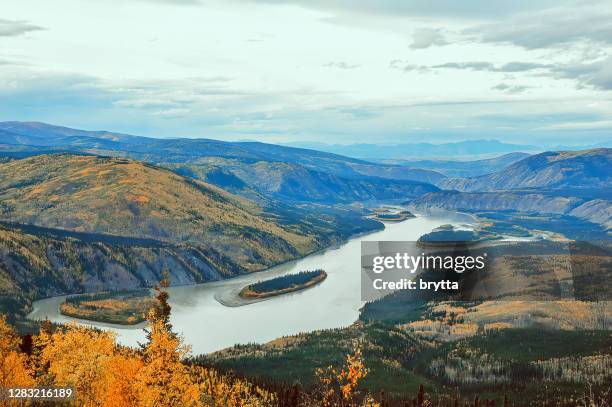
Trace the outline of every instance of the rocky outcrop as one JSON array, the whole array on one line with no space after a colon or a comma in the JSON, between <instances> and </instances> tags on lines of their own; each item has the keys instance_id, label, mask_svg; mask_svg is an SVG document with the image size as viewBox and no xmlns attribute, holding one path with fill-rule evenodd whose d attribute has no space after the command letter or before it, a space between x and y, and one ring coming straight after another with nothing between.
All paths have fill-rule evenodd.
<instances>
[{"instance_id":1,"label":"rocky outcrop","mask_svg":"<svg viewBox=\"0 0 612 407\"><path fill-rule=\"evenodd\" d=\"M569 212L569 215L589 220L589 221L600 224L606 227L606 229L612 229L612 202L601 199L597 199L588 201Z\"/></svg>"}]
</instances>

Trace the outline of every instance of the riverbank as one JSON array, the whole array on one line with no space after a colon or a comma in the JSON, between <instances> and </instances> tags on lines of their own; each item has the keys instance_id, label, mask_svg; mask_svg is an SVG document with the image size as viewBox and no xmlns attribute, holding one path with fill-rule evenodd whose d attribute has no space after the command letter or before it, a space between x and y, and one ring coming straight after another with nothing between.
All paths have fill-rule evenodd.
<instances>
[{"instance_id":1,"label":"riverbank","mask_svg":"<svg viewBox=\"0 0 612 407\"><path fill-rule=\"evenodd\" d=\"M469 220L464 216L448 212L437 216L427 216L417 213L417 217L398 223L386 223L383 230L357 235L342 244L337 244L299 259L293 260L255 273L245 274L229 279L193 285L173 286L168 288L172 310L171 322L176 331L184 335L185 341L192 345L193 354L209 353L239 343L264 343L279 337L322 329L345 327L355 322L364 303L361 299L361 244L362 240L377 241L415 241L422 235L441 225L449 223L459 225ZM295 293L268 298L248 306L237 306L231 302L245 285L287 274L316 269L324 269L328 275L324 283ZM36 301L30 319L43 320L47 318L57 323L74 322L90 325L115 332L121 344L135 346L145 339L141 326L119 326L76 320L61 315L58 310L63 297Z\"/></svg>"}]
</instances>

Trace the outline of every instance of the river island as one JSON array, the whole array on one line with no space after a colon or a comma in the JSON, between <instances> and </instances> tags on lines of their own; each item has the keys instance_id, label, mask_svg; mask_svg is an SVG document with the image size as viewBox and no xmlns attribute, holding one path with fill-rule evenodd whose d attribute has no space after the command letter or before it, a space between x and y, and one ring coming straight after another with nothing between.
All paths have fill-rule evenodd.
<instances>
[{"instance_id":1,"label":"river island","mask_svg":"<svg viewBox=\"0 0 612 407\"><path fill-rule=\"evenodd\" d=\"M309 271L302 271L296 274L290 274L284 275L268 280L262 281L246 286L240 291L239 296L246 299L261 299L293 292L311 287L321 282L327 277L327 273L321 269Z\"/></svg>"},{"instance_id":2,"label":"river island","mask_svg":"<svg viewBox=\"0 0 612 407\"><path fill-rule=\"evenodd\" d=\"M79 319L107 323L123 325L134 325L144 321L149 310L157 304L149 289L141 289L137 290L112 292L91 293L68 296L60 306L60 313L67 316Z\"/></svg>"}]
</instances>

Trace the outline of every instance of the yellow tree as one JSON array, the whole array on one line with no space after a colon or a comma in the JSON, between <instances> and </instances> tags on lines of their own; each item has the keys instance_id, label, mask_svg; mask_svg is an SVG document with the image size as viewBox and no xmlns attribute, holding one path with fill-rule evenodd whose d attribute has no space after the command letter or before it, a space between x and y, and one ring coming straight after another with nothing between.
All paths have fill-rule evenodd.
<instances>
[{"instance_id":1,"label":"yellow tree","mask_svg":"<svg viewBox=\"0 0 612 407\"><path fill-rule=\"evenodd\" d=\"M59 330L53 333L48 340L46 345L40 354L40 363L47 368L55 386L69 386L74 388L79 406L96 406L103 405L106 395L109 379L112 375L112 363L115 358L115 340L114 335L108 332L102 332L71 324L66 330Z\"/></svg>"},{"instance_id":2,"label":"yellow tree","mask_svg":"<svg viewBox=\"0 0 612 407\"><path fill-rule=\"evenodd\" d=\"M185 346L177 335L171 330L170 317L171 308L168 302L168 293L163 288L156 287L157 292L158 306L149 312L147 333L148 343L144 345L142 350L144 367L139 371L138 380L141 387L141 393L140 406L196 406L201 405L199 389L190 376L186 366L182 363L182 359L189 353L189 347ZM167 287L167 276L162 281L162 287Z\"/></svg>"},{"instance_id":3,"label":"yellow tree","mask_svg":"<svg viewBox=\"0 0 612 407\"><path fill-rule=\"evenodd\" d=\"M42 360L42 353L51 340L52 331L53 327L50 321L46 320L41 323L39 334L32 338L32 349L29 361L32 370L37 383L40 386L49 386L53 384L53 378L48 371L48 362Z\"/></svg>"},{"instance_id":4,"label":"yellow tree","mask_svg":"<svg viewBox=\"0 0 612 407\"><path fill-rule=\"evenodd\" d=\"M20 339L16 334L12 327L7 323L5 315L0 315L0 387L6 388L13 387L30 387L35 385L35 381L33 377L33 373L28 364L27 356L21 352L19 347L20 343Z\"/></svg>"},{"instance_id":5,"label":"yellow tree","mask_svg":"<svg viewBox=\"0 0 612 407\"><path fill-rule=\"evenodd\" d=\"M368 372L363 360L363 356L361 350L357 347L353 354L347 354L345 365L340 371L331 366L325 369L317 369L316 373L322 386L320 397L320 404L325 407L348 406L354 406L358 405L358 393L357 389L361 380L367 376ZM362 401L362 406L380 406L368 395Z\"/></svg>"},{"instance_id":6,"label":"yellow tree","mask_svg":"<svg viewBox=\"0 0 612 407\"><path fill-rule=\"evenodd\" d=\"M140 404L141 390L137 382L139 373L143 366L143 362L139 355L132 351L127 349L119 349L113 356L109 363L110 367L107 371L105 380L106 390L103 405L105 407L113 407L136 406Z\"/></svg>"}]
</instances>

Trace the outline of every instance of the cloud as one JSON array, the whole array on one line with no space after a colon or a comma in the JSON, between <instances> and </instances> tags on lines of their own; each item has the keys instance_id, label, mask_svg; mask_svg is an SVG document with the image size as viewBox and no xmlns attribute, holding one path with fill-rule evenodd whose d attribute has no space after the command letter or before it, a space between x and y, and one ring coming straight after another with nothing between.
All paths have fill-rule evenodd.
<instances>
[{"instance_id":1,"label":"cloud","mask_svg":"<svg viewBox=\"0 0 612 407\"><path fill-rule=\"evenodd\" d=\"M146 2L163 4L172 5L178 5L182 6L187 5L197 5L201 4L201 0L141 0L139 1Z\"/></svg>"},{"instance_id":2,"label":"cloud","mask_svg":"<svg viewBox=\"0 0 612 407\"><path fill-rule=\"evenodd\" d=\"M612 120L598 120L594 121L567 122L565 122L544 126L543 129L548 130L608 130L612 129Z\"/></svg>"},{"instance_id":3,"label":"cloud","mask_svg":"<svg viewBox=\"0 0 612 407\"><path fill-rule=\"evenodd\" d=\"M425 73L440 69L451 69L501 73L513 73L530 72L556 79L568 79L575 80L579 88L590 88L602 90L612 90L612 56L595 62L585 63L546 64L530 62L510 62L503 64L495 64L484 61L458 62L450 62L431 66L410 64L400 60L392 60L389 65L389 69L397 69L406 72L414 72ZM512 86L501 83L490 89L498 90L508 93L519 93L528 89L521 86Z\"/></svg>"},{"instance_id":4,"label":"cloud","mask_svg":"<svg viewBox=\"0 0 612 407\"><path fill-rule=\"evenodd\" d=\"M587 41L612 45L612 10L604 4L600 6L594 5L575 6L570 8L558 8L542 10L535 12L517 14L501 22L488 23L465 29L464 34L471 36L476 40L487 43L498 43L515 45L528 49L559 47L566 44Z\"/></svg>"},{"instance_id":5,"label":"cloud","mask_svg":"<svg viewBox=\"0 0 612 407\"><path fill-rule=\"evenodd\" d=\"M18 36L30 32L34 31L43 30L43 28L29 23L25 21L21 20L12 20L0 19L0 37L3 36L9 37L12 36Z\"/></svg>"},{"instance_id":6,"label":"cloud","mask_svg":"<svg viewBox=\"0 0 612 407\"><path fill-rule=\"evenodd\" d=\"M381 113L377 109L369 107L360 107L357 106L353 107L340 107L327 109L330 111L340 113L349 116L354 119L369 119L381 116Z\"/></svg>"},{"instance_id":7,"label":"cloud","mask_svg":"<svg viewBox=\"0 0 612 407\"><path fill-rule=\"evenodd\" d=\"M431 71L430 67L425 65L419 65L408 63L405 61L399 59L395 59L390 62L388 67L391 69L402 70L400 71L408 72L415 71L421 73L425 73Z\"/></svg>"},{"instance_id":8,"label":"cloud","mask_svg":"<svg viewBox=\"0 0 612 407\"><path fill-rule=\"evenodd\" d=\"M251 137L261 141L284 142L299 140L312 140L342 142L367 142L372 140L373 134L386 142L407 141L418 132L420 137L442 141L488 136L501 139L512 137L515 142L530 141L540 136L555 143L571 141L587 127L590 140L606 131L605 122L612 119L607 115L556 115L550 111L560 105L550 100L540 102L502 99L485 101L464 101L416 102L408 104L351 103L322 106L305 106L302 98L294 98L299 89L281 93L248 93L236 91L235 95L200 96L206 92L206 83L198 89L193 89L198 81L127 81L130 86L78 75L53 75L36 77L20 73L21 77L0 76L0 116L8 119L45 121L80 128L107 129L140 135L202 137L231 139ZM564 131L563 141L555 131L543 127L580 121L604 121L597 124ZM503 117L481 117L487 112L505 112ZM589 107L581 106L588 112ZM539 111L541 116L533 115Z\"/></svg>"},{"instance_id":9,"label":"cloud","mask_svg":"<svg viewBox=\"0 0 612 407\"><path fill-rule=\"evenodd\" d=\"M520 12L528 12L544 8L568 4L574 4L576 0L542 0L538 1L526 0L502 0L490 1L468 0L461 1L451 0L414 0L408 1L386 0L366 0L362 1L346 0L242 0L256 3L277 4L281 5L292 4L308 8L347 14L361 13L371 16L375 15L396 16L435 17L465 19L486 18L496 18L508 16Z\"/></svg>"},{"instance_id":10,"label":"cloud","mask_svg":"<svg viewBox=\"0 0 612 407\"><path fill-rule=\"evenodd\" d=\"M554 65L528 62L510 62L497 65L489 62L483 61L457 62L451 62L435 65L418 65L407 63L398 59L390 61L389 68L402 70L406 72L415 71L422 73L440 69L449 69L466 70L490 72L511 73L526 72L530 71L551 69Z\"/></svg>"},{"instance_id":11,"label":"cloud","mask_svg":"<svg viewBox=\"0 0 612 407\"><path fill-rule=\"evenodd\" d=\"M525 72L540 69L546 69L552 66L548 64L544 64L527 62L511 62L500 65L495 65L489 62L479 61L472 62L453 63L453 62L431 66L432 69L438 69L442 68L451 69L465 69L477 71L501 72L508 73Z\"/></svg>"},{"instance_id":12,"label":"cloud","mask_svg":"<svg viewBox=\"0 0 612 407\"><path fill-rule=\"evenodd\" d=\"M344 62L341 61L337 62L330 62L323 65L324 67L328 67L342 69L346 70L351 69L355 69L361 66L362 65L356 64L351 64Z\"/></svg>"},{"instance_id":13,"label":"cloud","mask_svg":"<svg viewBox=\"0 0 612 407\"><path fill-rule=\"evenodd\" d=\"M190 109L184 108L170 108L168 109L164 109L153 112L153 115L158 116L169 118L181 118L186 116L190 113Z\"/></svg>"},{"instance_id":14,"label":"cloud","mask_svg":"<svg viewBox=\"0 0 612 407\"><path fill-rule=\"evenodd\" d=\"M440 29L425 28L421 28L414 31L412 37L412 42L409 48L416 49L423 49L428 48L435 45L440 46L447 45L448 43L445 38Z\"/></svg>"},{"instance_id":15,"label":"cloud","mask_svg":"<svg viewBox=\"0 0 612 407\"><path fill-rule=\"evenodd\" d=\"M516 94L521 93L530 88L526 86L512 85L511 85L504 83L499 83L491 88L492 90L496 90L509 94Z\"/></svg>"},{"instance_id":16,"label":"cloud","mask_svg":"<svg viewBox=\"0 0 612 407\"><path fill-rule=\"evenodd\" d=\"M608 58L590 63L578 64L567 64L557 66L551 69L553 77L565 79L575 79L581 87L590 87L603 90L612 90L612 56Z\"/></svg>"},{"instance_id":17,"label":"cloud","mask_svg":"<svg viewBox=\"0 0 612 407\"><path fill-rule=\"evenodd\" d=\"M488 71L495 70L495 66L491 63L487 62L473 61L475 62L462 62L460 63L456 62L452 62L441 64L436 65L428 67L430 69L456 69L463 70Z\"/></svg>"}]
</instances>

